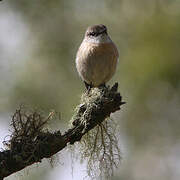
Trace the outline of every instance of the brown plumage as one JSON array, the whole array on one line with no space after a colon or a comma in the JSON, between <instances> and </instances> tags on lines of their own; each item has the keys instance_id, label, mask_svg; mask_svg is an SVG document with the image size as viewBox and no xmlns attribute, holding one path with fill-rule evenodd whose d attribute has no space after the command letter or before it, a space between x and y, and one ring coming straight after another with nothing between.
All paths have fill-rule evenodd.
<instances>
[{"instance_id":1,"label":"brown plumage","mask_svg":"<svg viewBox=\"0 0 180 180\"><path fill-rule=\"evenodd\" d=\"M110 38L107 33L107 28L103 25L96 25L88 28L85 34L85 37L78 50L76 58L76 64L77 70L80 76L85 82L93 87L97 87L103 84L104 84L111 79L115 72L117 64L118 56L118 51L115 45Z\"/></svg>"}]
</instances>

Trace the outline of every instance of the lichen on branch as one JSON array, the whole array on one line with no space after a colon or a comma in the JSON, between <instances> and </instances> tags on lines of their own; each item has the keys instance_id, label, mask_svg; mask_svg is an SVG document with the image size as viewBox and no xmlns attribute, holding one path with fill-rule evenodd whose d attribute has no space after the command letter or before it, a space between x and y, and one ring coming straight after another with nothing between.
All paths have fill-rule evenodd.
<instances>
[{"instance_id":1,"label":"lichen on branch","mask_svg":"<svg viewBox=\"0 0 180 180\"><path fill-rule=\"evenodd\" d=\"M116 84L112 89L108 88L100 88L102 89L96 88L92 89L87 95L87 93L83 94L81 100L81 104L77 107L74 115L72 118L71 123L74 124L79 123L84 124L84 132L92 122L94 115L98 123L95 127L83 135L82 140L70 148L72 154L71 157L80 160L80 162L86 162L87 166L86 168L88 176L92 179L97 179L98 176L101 179L109 179L113 174L115 169L118 165L121 159L121 155L119 143L117 135L119 134L118 127L117 123L113 119L108 116L110 115L108 112L113 109L112 101L109 101L109 98L114 98L114 92L117 88ZM99 107L102 112L98 111L98 115L96 111ZM102 109L101 106L107 107ZM116 96L116 101L118 98ZM108 106L103 106L106 104ZM90 118L90 122L88 121Z\"/></svg>"},{"instance_id":2,"label":"lichen on branch","mask_svg":"<svg viewBox=\"0 0 180 180\"><path fill-rule=\"evenodd\" d=\"M44 158L49 158L67 146L67 144L73 144L78 141L82 140L82 143L85 139L81 138L95 127L108 130L109 129L105 127L107 122L101 123L112 113L120 109L120 107L123 103L120 94L117 90L119 85L116 83L112 88L106 87L99 89L93 89L88 93L84 94L81 103L76 109L76 111L71 121L72 123L71 127L63 134L61 134L60 130L54 132L50 132L46 127L47 123L51 118L55 118L55 113L51 112L47 115L39 111L29 111L21 108L17 110L12 117L12 126L13 130L9 140L4 142L7 148L4 150L0 151L0 180L14 173L23 169L28 166L41 161ZM104 148L104 158L114 154L107 154L107 150L106 152L105 149L107 149L108 141L102 141L102 147ZM99 131L102 133L101 137L108 136L109 140L113 138L112 134L109 134L109 131ZM97 142L95 146L99 145ZM99 132L98 129L97 136ZM111 151L111 148L108 149Z\"/></svg>"}]
</instances>

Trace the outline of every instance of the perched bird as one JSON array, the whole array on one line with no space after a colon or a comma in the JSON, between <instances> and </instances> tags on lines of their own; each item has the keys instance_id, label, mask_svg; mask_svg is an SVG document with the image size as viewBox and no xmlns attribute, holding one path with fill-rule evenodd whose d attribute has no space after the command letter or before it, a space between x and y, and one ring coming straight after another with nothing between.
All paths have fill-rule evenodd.
<instances>
[{"instance_id":1,"label":"perched bird","mask_svg":"<svg viewBox=\"0 0 180 180\"><path fill-rule=\"evenodd\" d=\"M105 83L111 79L114 74L115 73L118 59L119 56L118 51L116 46L108 35L106 26L101 24L99 25L94 25L87 28L84 38L78 50L76 57L76 67L78 72L80 76L84 82L87 89L94 87L106 86L105 85Z\"/></svg>"}]
</instances>

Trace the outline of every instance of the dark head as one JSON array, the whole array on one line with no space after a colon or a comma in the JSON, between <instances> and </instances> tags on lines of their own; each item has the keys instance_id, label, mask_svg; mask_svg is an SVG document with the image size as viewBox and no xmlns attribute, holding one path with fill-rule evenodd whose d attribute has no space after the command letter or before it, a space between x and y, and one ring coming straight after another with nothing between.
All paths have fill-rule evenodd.
<instances>
[{"instance_id":1,"label":"dark head","mask_svg":"<svg viewBox=\"0 0 180 180\"><path fill-rule=\"evenodd\" d=\"M89 26L86 31L85 35L85 39L83 39L87 42L98 43L104 43L111 42L111 40L109 36L108 37L107 29L105 25L100 24L98 25Z\"/></svg>"},{"instance_id":2,"label":"dark head","mask_svg":"<svg viewBox=\"0 0 180 180\"><path fill-rule=\"evenodd\" d=\"M106 34L107 36L107 29L105 25L100 24L98 25L89 26L86 31L85 35L88 36L93 36L91 37L95 36L96 37L102 34Z\"/></svg>"}]
</instances>

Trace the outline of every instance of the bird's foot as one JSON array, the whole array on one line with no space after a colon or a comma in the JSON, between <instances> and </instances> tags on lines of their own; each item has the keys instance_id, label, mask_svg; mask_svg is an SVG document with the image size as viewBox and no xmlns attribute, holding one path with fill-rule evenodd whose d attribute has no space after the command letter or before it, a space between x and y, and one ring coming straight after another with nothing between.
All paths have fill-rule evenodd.
<instances>
[{"instance_id":1,"label":"bird's foot","mask_svg":"<svg viewBox=\"0 0 180 180\"><path fill-rule=\"evenodd\" d=\"M86 90L87 94L89 94L91 90L92 86L92 82L91 84L89 84L84 81L85 86L87 90L87 92Z\"/></svg>"}]
</instances>

